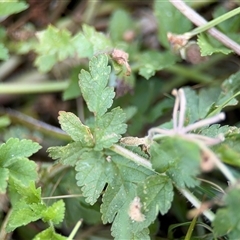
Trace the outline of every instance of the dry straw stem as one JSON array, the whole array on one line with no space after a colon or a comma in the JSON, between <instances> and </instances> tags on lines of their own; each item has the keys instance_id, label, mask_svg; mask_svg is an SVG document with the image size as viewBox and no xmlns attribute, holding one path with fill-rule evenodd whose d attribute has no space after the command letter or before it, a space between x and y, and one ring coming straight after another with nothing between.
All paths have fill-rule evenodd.
<instances>
[{"instance_id":1,"label":"dry straw stem","mask_svg":"<svg viewBox=\"0 0 240 240\"><path fill-rule=\"evenodd\" d=\"M177 0L169 0L175 7L191 21L196 25L199 26L201 26L207 23L207 21L191 8L185 3L181 0L175 1ZM208 30L209 34L211 35L226 46L233 50L236 54L240 55L240 45L215 28L212 28Z\"/></svg>"}]
</instances>

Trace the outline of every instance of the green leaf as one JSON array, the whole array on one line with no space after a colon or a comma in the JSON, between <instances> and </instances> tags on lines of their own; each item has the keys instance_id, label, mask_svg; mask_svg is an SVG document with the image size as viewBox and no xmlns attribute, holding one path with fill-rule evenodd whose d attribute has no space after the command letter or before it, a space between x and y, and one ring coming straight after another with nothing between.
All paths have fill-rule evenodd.
<instances>
[{"instance_id":1,"label":"green leaf","mask_svg":"<svg viewBox=\"0 0 240 240\"><path fill-rule=\"evenodd\" d=\"M127 126L124 122L125 122L125 114L122 109L118 107L113 109L109 112L104 115L100 118L97 118L96 121L94 130L95 144L95 149L97 150L101 150L104 148L109 148L121 138L121 134L125 133Z\"/></svg>"},{"instance_id":2,"label":"green leaf","mask_svg":"<svg viewBox=\"0 0 240 240\"><path fill-rule=\"evenodd\" d=\"M18 13L28 8L28 4L22 1L20 2L16 0L9 0L6 2L5 0L1 0L0 3L0 16L2 17L6 17L12 14Z\"/></svg>"},{"instance_id":3,"label":"green leaf","mask_svg":"<svg viewBox=\"0 0 240 240\"><path fill-rule=\"evenodd\" d=\"M52 240L68 240L68 238L56 233L52 227L50 227L36 235L33 240L47 240L45 239Z\"/></svg>"},{"instance_id":4,"label":"green leaf","mask_svg":"<svg viewBox=\"0 0 240 240\"><path fill-rule=\"evenodd\" d=\"M32 154L37 152L41 147L38 143L33 142L30 140L20 140L16 138L10 138L8 141L0 146L0 166L7 167L11 164L17 161L18 161L19 158L23 158L31 156Z\"/></svg>"},{"instance_id":5,"label":"green leaf","mask_svg":"<svg viewBox=\"0 0 240 240\"><path fill-rule=\"evenodd\" d=\"M143 184L138 187L137 193L141 200L142 200L143 206L143 211L145 212L146 216L146 220L149 221L149 224L154 221L156 217L159 212L163 215L167 213L171 206L171 203L173 199L173 188L171 180L167 176L159 175L155 175L148 177Z\"/></svg>"},{"instance_id":6,"label":"green leaf","mask_svg":"<svg viewBox=\"0 0 240 240\"><path fill-rule=\"evenodd\" d=\"M75 115L73 113L69 112L60 111L59 114L59 122L60 124L62 129L70 135L73 140L77 142L81 142L84 146L88 146L89 147L93 146L93 137L90 130L88 126L83 125L79 118Z\"/></svg>"},{"instance_id":7,"label":"green leaf","mask_svg":"<svg viewBox=\"0 0 240 240\"><path fill-rule=\"evenodd\" d=\"M62 29L60 30L55 27L50 25L47 29L43 31L38 33L37 36L39 40L39 44L35 46L35 50L38 54L38 58L37 56L35 63L38 68L42 71L45 72L51 69L53 66L57 61L61 61L69 57L74 55L74 46L70 43L71 37L71 33L67 30Z\"/></svg>"},{"instance_id":8,"label":"green leaf","mask_svg":"<svg viewBox=\"0 0 240 240\"><path fill-rule=\"evenodd\" d=\"M112 105L115 94L113 88L107 86L111 69L108 65L108 59L106 55L101 55L92 58L89 64L90 73L82 69L79 75L79 83L83 97L87 104L89 110L94 113L95 116L101 117Z\"/></svg>"},{"instance_id":9,"label":"green leaf","mask_svg":"<svg viewBox=\"0 0 240 240\"><path fill-rule=\"evenodd\" d=\"M8 166L9 171L9 175L13 180L17 180L21 181L22 184L27 185L32 181L36 181L38 177L37 170L37 166L35 162L31 161L27 160L29 159L21 158L23 159L18 159L17 162L15 162Z\"/></svg>"},{"instance_id":10,"label":"green leaf","mask_svg":"<svg viewBox=\"0 0 240 240\"><path fill-rule=\"evenodd\" d=\"M239 206L240 192L238 188L236 189L232 189L228 192L227 193L224 198L224 202L226 203L226 206L222 208L217 211L216 216L213 222L214 231L217 236L222 236L226 234L228 235L229 239L238 239L240 235L240 215L236 213L236 208L237 210Z\"/></svg>"},{"instance_id":11,"label":"green leaf","mask_svg":"<svg viewBox=\"0 0 240 240\"><path fill-rule=\"evenodd\" d=\"M7 192L6 191L7 186L7 182L9 178L9 170L5 168L1 168L0 166L0 194L3 193Z\"/></svg>"},{"instance_id":12,"label":"green leaf","mask_svg":"<svg viewBox=\"0 0 240 240\"><path fill-rule=\"evenodd\" d=\"M37 179L36 162L30 161L25 157L28 157L39 150L41 148L38 143L35 143L29 140L23 140L19 141L19 139L14 138L10 138L7 142L2 144L0 147L0 167L2 174L1 182L2 187L1 191L5 192L6 188L6 182L9 178L21 181L23 185L28 185L30 181L34 181Z\"/></svg>"},{"instance_id":13,"label":"green leaf","mask_svg":"<svg viewBox=\"0 0 240 240\"><path fill-rule=\"evenodd\" d=\"M99 51L103 51L105 49L109 51L110 50L114 47L113 46L110 39L107 36L100 32L97 32L94 27L83 24L82 29L83 29L83 33L87 40L92 44L93 50L93 54L99 53Z\"/></svg>"},{"instance_id":14,"label":"green leaf","mask_svg":"<svg viewBox=\"0 0 240 240\"><path fill-rule=\"evenodd\" d=\"M211 137L216 137L220 135L221 134L223 135L225 139L224 141L213 148L215 153L219 156L222 161L228 164L230 164L234 166L240 166L240 137L239 139L240 130L239 128L226 125L224 126L220 126L220 124L214 124L207 128L201 129L200 134L205 135Z\"/></svg>"},{"instance_id":15,"label":"green leaf","mask_svg":"<svg viewBox=\"0 0 240 240\"><path fill-rule=\"evenodd\" d=\"M0 44L0 60L7 60L9 57L8 49L1 43ZM1 2L0 5L1 7Z\"/></svg>"},{"instance_id":16,"label":"green leaf","mask_svg":"<svg viewBox=\"0 0 240 240\"><path fill-rule=\"evenodd\" d=\"M150 170L138 165L132 161L118 155L111 155L111 161L108 163L111 167L111 178L103 196L101 208L103 224L109 222L109 223L113 222L112 228L112 232L113 236L117 239L137 239L136 236L143 234L146 236L146 230L144 226L144 222L135 222L130 219L129 212L130 204L136 195L138 185L143 183L147 176L149 176L154 173Z\"/></svg>"},{"instance_id":17,"label":"green leaf","mask_svg":"<svg viewBox=\"0 0 240 240\"><path fill-rule=\"evenodd\" d=\"M45 73L43 72L47 72L50 71L57 61L57 57L54 55L42 55L44 56L39 55L36 59L34 63L38 67L39 71Z\"/></svg>"},{"instance_id":18,"label":"green leaf","mask_svg":"<svg viewBox=\"0 0 240 240\"><path fill-rule=\"evenodd\" d=\"M98 152L93 151L89 152L83 153L81 157L82 159L81 161L77 162L76 167L77 175L76 173L77 185L82 187L83 194L86 198L86 202L90 203L92 205L96 202L102 191L106 183L108 178L107 174L108 170L108 163L101 152Z\"/></svg>"},{"instance_id":19,"label":"green leaf","mask_svg":"<svg viewBox=\"0 0 240 240\"><path fill-rule=\"evenodd\" d=\"M82 142L72 142L74 143L70 143L65 146L60 146L52 147L48 148L47 152L49 152L49 156L53 159L59 159L59 162L65 165L69 165L74 166L81 158L82 154L86 151L88 151L88 149L84 148L84 146L80 143Z\"/></svg>"},{"instance_id":20,"label":"green leaf","mask_svg":"<svg viewBox=\"0 0 240 240\"><path fill-rule=\"evenodd\" d=\"M56 202L51 206L46 209L46 210L42 212L42 220L45 222L52 221L54 225L55 224L58 224L63 221L64 217L65 209L65 204L63 200L60 200Z\"/></svg>"},{"instance_id":21,"label":"green leaf","mask_svg":"<svg viewBox=\"0 0 240 240\"><path fill-rule=\"evenodd\" d=\"M167 38L167 33L169 32L177 34L179 34L187 32L190 30L192 25L190 21L174 6L169 2L167 1L154 1L154 13L157 19L158 31L158 38L160 42L164 47L168 48L170 47Z\"/></svg>"},{"instance_id":22,"label":"green leaf","mask_svg":"<svg viewBox=\"0 0 240 240\"><path fill-rule=\"evenodd\" d=\"M139 61L140 67L139 74L148 79L153 76L155 75L156 71L158 71L168 67L172 65L176 62L177 58L170 52L169 51L165 52L149 51L145 51L147 52L143 52L139 57Z\"/></svg>"},{"instance_id":23,"label":"green leaf","mask_svg":"<svg viewBox=\"0 0 240 240\"><path fill-rule=\"evenodd\" d=\"M200 161L201 157L199 148L196 144L177 137L166 138L162 139L161 144L153 143L150 148L151 161L154 169L161 173L166 173L174 182L179 188L186 187L193 187L199 184L197 180L196 181L196 177L200 172Z\"/></svg>"},{"instance_id":24,"label":"green leaf","mask_svg":"<svg viewBox=\"0 0 240 240\"><path fill-rule=\"evenodd\" d=\"M133 27L133 20L130 15L129 13L122 9L118 9L120 10L116 10L111 17L109 24L109 30L111 38L113 41L114 42L118 42L123 41L124 33L127 31L132 29Z\"/></svg>"},{"instance_id":25,"label":"green leaf","mask_svg":"<svg viewBox=\"0 0 240 240\"><path fill-rule=\"evenodd\" d=\"M41 203L41 189L40 187L36 189L35 183L32 180L28 186L22 185L19 181L15 181L14 183L14 187L17 192L21 195L21 199L25 201L28 204L33 204L33 203L37 204Z\"/></svg>"},{"instance_id":26,"label":"green leaf","mask_svg":"<svg viewBox=\"0 0 240 240\"><path fill-rule=\"evenodd\" d=\"M71 43L74 47L76 52L77 52L78 56L82 58L87 57L92 57L94 53L93 50L93 44L82 34L84 33L78 33L71 39Z\"/></svg>"},{"instance_id":27,"label":"green leaf","mask_svg":"<svg viewBox=\"0 0 240 240\"><path fill-rule=\"evenodd\" d=\"M18 227L27 225L28 223L33 222L41 218L41 214L43 209L44 209L44 206L40 204L26 204L26 202L21 200L15 205L9 217L9 218L6 229L7 232L10 232L14 230Z\"/></svg>"},{"instance_id":28,"label":"green leaf","mask_svg":"<svg viewBox=\"0 0 240 240\"><path fill-rule=\"evenodd\" d=\"M69 85L65 91L64 89L63 95L63 99L64 101L72 99L75 99L81 96L80 88L78 83L79 79L78 80L79 67L75 67L77 68L73 68L71 72L70 81Z\"/></svg>"},{"instance_id":29,"label":"green leaf","mask_svg":"<svg viewBox=\"0 0 240 240\"><path fill-rule=\"evenodd\" d=\"M229 49L222 45L214 39L211 37L203 33L202 32L199 36L198 34L198 39L197 41L200 48L201 54L201 56L206 56L211 55L214 53L222 53L226 55L232 52L233 51Z\"/></svg>"},{"instance_id":30,"label":"green leaf","mask_svg":"<svg viewBox=\"0 0 240 240\"><path fill-rule=\"evenodd\" d=\"M240 90L240 71L236 72L238 73L233 74L226 79L222 84L222 88L224 92L232 92L230 93L235 94L239 92Z\"/></svg>"}]
</instances>

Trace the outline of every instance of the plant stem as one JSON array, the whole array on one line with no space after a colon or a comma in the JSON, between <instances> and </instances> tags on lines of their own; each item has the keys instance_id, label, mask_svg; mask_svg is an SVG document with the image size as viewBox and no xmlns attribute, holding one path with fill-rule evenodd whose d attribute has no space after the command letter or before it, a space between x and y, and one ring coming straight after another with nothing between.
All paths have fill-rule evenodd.
<instances>
[{"instance_id":1,"label":"plant stem","mask_svg":"<svg viewBox=\"0 0 240 240\"><path fill-rule=\"evenodd\" d=\"M57 92L65 90L68 86L69 85L69 81L67 80L63 81L58 81L60 82L52 81L48 81L40 83L1 83L0 86L0 94L29 94L40 93Z\"/></svg>"},{"instance_id":2,"label":"plant stem","mask_svg":"<svg viewBox=\"0 0 240 240\"><path fill-rule=\"evenodd\" d=\"M25 126L29 128L30 129L39 131L48 136L63 140L67 140L70 141L71 139L64 131L59 128L55 127L44 122L38 120L14 110L9 109L7 110L0 108L0 115L6 115L10 118L11 122L20 124Z\"/></svg>"},{"instance_id":3,"label":"plant stem","mask_svg":"<svg viewBox=\"0 0 240 240\"><path fill-rule=\"evenodd\" d=\"M43 200L56 199L71 198L83 197L83 195L81 194L72 194L68 195L61 195L57 196L45 197L40 198Z\"/></svg>"},{"instance_id":4,"label":"plant stem","mask_svg":"<svg viewBox=\"0 0 240 240\"><path fill-rule=\"evenodd\" d=\"M191 21L196 25L198 26L202 26L202 30L204 27L204 26L208 24L208 22L196 12L191 8L184 2L181 0L176 1L174 0L169 0L169 2L170 2L181 12ZM209 34L211 35L226 46L233 50L236 54L240 55L240 45L231 39L221 32L214 28L212 28L208 30ZM193 35L192 34L195 30L191 31L193 32L185 33L190 39ZM236 16L236 12L240 11L238 10L237 9L234 13ZM198 31L196 32L199 32L199 28ZM196 33L193 34L196 35Z\"/></svg>"},{"instance_id":5,"label":"plant stem","mask_svg":"<svg viewBox=\"0 0 240 240\"><path fill-rule=\"evenodd\" d=\"M201 207L201 203L188 189L182 188L178 188L178 189L188 201L192 203L193 206L198 209ZM214 221L215 215L212 211L208 210L204 210L206 211L203 211L204 216L210 220L212 223L213 219Z\"/></svg>"},{"instance_id":6,"label":"plant stem","mask_svg":"<svg viewBox=\"0 0 240 240\"><path fill-rule=\"evenodd\" d=\"M196 28L190 32L188 33L191 34L191 38L192 37L211 28L228 19L240 13L240 7L237 8L232 10L233 11L227 12L227 13L220 16L210 21L203 25Z\"/></svg>"},{"instance_id":7,"label":"plant stem","mask_svg":"<svg viewBox=\"0 0 240 240\"><path fill-rule=\"evenodd\" d=\"M144 158L139 156L140 155L135 154L127 149L119 145L114 144L112 147L110 147L111 150L127 158L128 159L132 160L133 161L139 165L141 165L147 168L152 170L152 166L150 162L149 160L148 162L148 160Z\"/></svg>"},{"instance_id":8,"label":"plant stem","mask_svg":"<svg viewBox=\"0 0 240 240\"><path fill-rule=\"evenodd\" d=\"M71 233L67 239L67 240L71 240L75 238L74 237L76 234L79 228L81 227L83 219L82 221L82 219L78 221Z\"/></svg>"}]
</instances>

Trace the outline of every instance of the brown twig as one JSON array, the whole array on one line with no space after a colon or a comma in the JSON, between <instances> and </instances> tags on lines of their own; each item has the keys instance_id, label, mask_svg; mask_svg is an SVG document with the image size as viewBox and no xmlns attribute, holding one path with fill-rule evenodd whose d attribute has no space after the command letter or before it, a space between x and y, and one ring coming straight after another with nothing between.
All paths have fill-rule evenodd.
<instances>
[{"instance_id":1,"label":"brown twig","mask_svg":"<svg viewBox=\"0 0 240 240\"><path fill-rule=\"evenodd\" d=\"M207 23L207 21L191 8L185 3L181 0L176 1L174 0L168 0L183 14L192 22L196 25L199 26L203 25ZM233 50L236 54L240 55L240 45L215 28L212 28L208 30L209 34L211 35L226 46Z\"/></svg>"}]
</instances>

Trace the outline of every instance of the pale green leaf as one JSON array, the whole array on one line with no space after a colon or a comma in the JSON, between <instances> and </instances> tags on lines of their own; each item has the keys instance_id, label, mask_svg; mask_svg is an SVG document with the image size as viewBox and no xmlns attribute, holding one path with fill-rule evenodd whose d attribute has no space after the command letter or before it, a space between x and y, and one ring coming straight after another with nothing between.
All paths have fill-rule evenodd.
<instances>
[{"instance_id":1,"label":"pale green leaf","mask_svg":"<svg viewBox=\"0 0 240 240\"><path fill-rule=\"evenodd\" d=\"M38 68L40 72L46 72L50 71L57 61L57 57L54 55L39 55L36 59L34 63L35 63L35 64Z\"/></svg>"},{"instance_id":2,"label":"pale green leaf","mask_svg":"<svg viewBox=\"0 0 240 240\"><path fill-rule=\"evenodd\" d=\"M111 69L108 65L108 59L106 55L98 55L100 56L93 57L89 64L90 73L84 70L83 69L79 75L79 83L83 97L87 104L89 110L95 114L96 116L101 117L106 112L108 108L110 108L113 102L113 99L115 95L113 88L107 86Z\"/></svg>"},{"instance_id":3,"label":"pale green leaf","mask_svg":"<svg viewBox=\"0 0 240 240\"><path fill-rule=\"evenodd\" d=\"M154 169L161 173L166 173L173 181L177 186L182 187L193 187L198 185L197 176L200 172L200 164L201 156L199 147L194 143L176 137L174 138L166 138L162 139L161 144L155 143L151 145L150 150L151 160Z\"/></svg>"},{"instance_id":4,"label":"pale green leaf","mask_svg":"<svg viewBox=\"0 0 240 240\"><path fill-rule=\"evenodd\" d=\"M59 200L49 207L44 211L42 213L42 219L45 223L46 222L52 221L54 225L55 224L58 224L63 221L65 212L65 204L63 200Z\"/></svg>"},{"instance_id":5,"label":"pale green leaf","mask_svg":"<svg viewBox=\"0 0 240 240\"><path fill-rule=\"evenodd\" d=\"M10 232L14 230L18 227L27 225L28 223L33 222L41 218L41 209L40 205L38 208L36 204L28 205L23 201L19 201L14 207L9 217L6 229L7 232Z\"/></svg>"},{"instance_id":6,"label":"pale green leaf","mask_svg":"<svg viewBox=\"0 0 240 240\"><path fill-rule=\"evenodd\" d=\"M71 43L74 47L79 57L83 58L86 57L92 57L93 55L93 44L82 34L84 33L78 33L71 39Z\"/></svg>"},{"instance_id":7,"label":"pale green leaf","mask_svg":"<svg viewBox=\"0 0 240 240\"><path fill-rule=\"evenodd\" d=\"M61 61L65 59L74 55L74 47L71 43L71 33L67 30L61 29L61 30L51 25L47 27L47 29L40 32L38 32L37 36L39 40L39 44L35 46L35 50L38 54L37 59L36 57L35 63L40 70L44 72L50 70L57 61Z\"/></svg>"},{"instance_id":8,"label":"pale green leaf","mask_svg":"<svg viewBox=\"0 0 240 240\"><path fill-rule=\"evenodd\" d=\"M82 161L78 161L75 168L77 172L76 177L77 181L77 185L83 187L81 188L83 193L83 194L86 198L86 202L90 203L92 205L96 202L102 191L106 183L108 178L107 173L108 163L101 152L90 151L92 152L86 152L81 155Z\"/></svg>"},{"instance_id":9,"label":"pale green leaf","mask_svg":"<svg viewBox=\"0 0 240 240\"><path fill-rule=\"evenodd\" d=\"M1 43L0 44L0 60L7 60L9 57L8 49ZM1 2L0 5L1 7Z\"/></svg>"},{"instance_id":10,"label":"pale green leaf","mask_svg":"<svg viewBox=\"0 0 240 240\"><path fill-rule=\"evenodd\" d=\"M4 168L0 167L0 194L5 193L6 191L7 186L7 182L9 178L9 170L6 168Z\"/></svg>"},{"instance_id":11,"label":"pale green leaf","mask_svg":"<svg viewBox=\"0 0 240 240\"><path fill-rule=\"evenodd\" d=\"M217 41L210 37L205 34L201 33L203 34L198 35L198 39L197 41L200 48L201 54L201 56L205 56L212 55L214 53L222 53L227 55L228 54L232 52L233 51L220 44Z\"/></svg>"},{"instance_id":12,"label":"pale green leaf","mask_svg":"<svg viewBox=\"0 0 240 240\"><path fill-rule=\"evenodd\" d=\"M82 124L82 123L79 118L76 115L72 114L74 113L61 111L60 110L58 119L62 129L67 133L68 133L73 140L77 142L81 142L84 146L92 147L94 143L92 134L88 126Z\"/></svg>"},{"instance_id":13,"label":"pale green leaf","mask_svg":"<svg viewBox=\"0 0 240 240\"><path fill-rule=\"evenodd\" d=\"M41 188L36 188L35 183L33 181L28 185L27 186L23 185L18 181L14 181L14 187L18 194L21 195L21 199L25 201L28 204L33 204L33 203L37 204L41 203Z\"/></svg>"},{"instance_id":14,"label":"pale green leaf","mask_svg":"<svg viewBox=\"0 0 240 240\"><path fill-rule=\"evenodd\" d=\"M53 159L59 159L59 162L65 165L69 165L73 166L81 159L82 153L83 153L88 150L80 143L82 142L72 142L74 143L70 143L65 146L60 146L52 147L48 148L49 156Z\"/></svg>"},{"instance_id":15,"label":"pale green leaf","mask_svg":"<svg viewBox=\"0 0 240 240\"><path fill-rule=\"evenodd\" d=\"M2 17L6 17L12 14L15 14L20 12L28 8L28 4L24 3L26 2L20 1L20 2L16 0L12 0L4 1L6 0L1 0L0 3L0 16Z\"/></svg>"},{"instance_id":16,"label":"pale green leaf","mask_svg":"<svg viewBox=\"0 0 240 240\"><path fill-rule=\"evenodd\" d=\"M167 39L167 33L169 32L177 34L179 34L187 32L190 30L192 25L190 21L172 4L168 1L154 1L154 13L156 17L157 21L158 29L158 38L161 44L165 47L169 48L170 46Z\"/></svg>"},{"instance_id":17,"label":"pale green leaf","mask_svg":"<svg viewBox=\"0 0 240 240\"><path fill-rule=\"evenodd\" d=\"M82 30L83 28L83 33L87 40L92 44L93 48L93 54L99 53L99 51L108 50L108 51L112 49L113 48L113 44L112 44L110 39L107 36L100 32L97 32L94 27L84 24L83 23Z\"/></svg>"},{"instance_id":18,"label":"pale green leaf","mask_svg":"<svg viewBox=\"0 0 240 240\"><path fill-rule=\"evenodd\" d=\"M51 227L47 228L46 230L42 231L33 238L33 240L68 240L68 238L61 235L55 232L53 228Z\"/></svg>"},{"instance_id":19,"label":"pale green leaf","mask_svg":"<svg viewBox=\"0 0 240 240\"><path fill-rule=\"evenodd\" d=\"M95 128L94 127L95 148L96 150L100 150L104 148L109 148L121 138L121 134L125 133L127 126L124 122L125 122L125 114L123 110L118 107L117 107L108 112L104 115L99 118L96 119Z\"/></svg>"}]
</instances>

